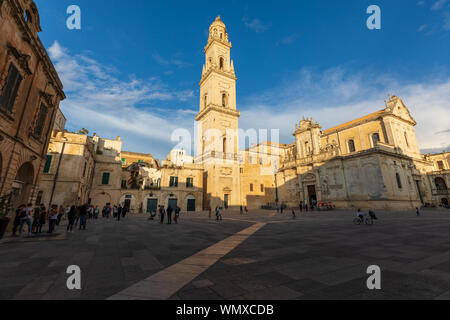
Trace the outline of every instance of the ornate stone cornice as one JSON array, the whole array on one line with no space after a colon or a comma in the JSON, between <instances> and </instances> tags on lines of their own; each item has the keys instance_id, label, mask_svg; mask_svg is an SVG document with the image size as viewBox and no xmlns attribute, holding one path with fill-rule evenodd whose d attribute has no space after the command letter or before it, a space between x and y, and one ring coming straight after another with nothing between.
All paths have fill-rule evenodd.
<instances>
[{"instance_id":1,"label":"ornate stone cornice","mask_svg":"<svg viewBox=\"0 0 450 320\"><path fill-rule=\"evenodd\" d=\"M218 68L210 68L202 77L200 82L199 85L201 86L211 74L215 72L216 73L220 75L224 76L233 80L236 81L237 79L234 73L230 73L223 71L222 71Z\"/></svg>"},{"instance_id":2,"label":"ornate stone cornice","mask_svg":"<svg viewBox=\"0 0 450 320\"><path fill-rule=\"evenodd\" d=\"M213 43L216 42L222 45L231 49L232 47L232 46L231 42L223 40L221 40L218 38L209 38L208 42L204 49L205 54L206 52Z\"/></svg>"},{"instance_id":3,"label":"ornate stone cornice","mask_svg":"<svg viewBox=\"0 0 450 320\"><path fill-rule=\"evenodd\" d=\"M218 107L220 106L210 104L196 116L196 121L198 121L202 119L207 113L214 111L225 114L235 117L240 117L240 111L230 109L222 107Z\"/></svg>"}]
</instances>

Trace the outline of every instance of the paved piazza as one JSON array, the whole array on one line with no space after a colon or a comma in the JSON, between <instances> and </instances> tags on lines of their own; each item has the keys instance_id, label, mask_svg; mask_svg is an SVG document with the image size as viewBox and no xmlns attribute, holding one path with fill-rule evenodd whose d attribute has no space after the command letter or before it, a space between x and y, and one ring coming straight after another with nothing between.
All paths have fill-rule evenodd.
<instances>
[{"instance_id":1,"label":"paved piazza","mask_svg":"<svg viewBox=\"0 0 450 320\"><path fill-rule=\"evenodd\" d=\"M68 234L64 232L64 221L53 237L7 238L0 241L0 299L179 299L186 300L211 299L450 299L450 211L430 210L417 217L414 212L377 212L379 219L373 226L357 226L353 224L354 213L349 211L315 212L292 219L289 212L279 216L270 211L258 211L242 217L238 212L225 212L223 222L209 220L206 213L183 216L180 225L161 225L156 221L149 221L143 216L132 216L120 222L104 219L88 223L88 230ZM68 291L66 268L70 265L79 265L82 273L82 290ZM378 265L382 270L381 282L382 290L368 291L366 268L371 265Z\"/></svg>"}]
</instances>

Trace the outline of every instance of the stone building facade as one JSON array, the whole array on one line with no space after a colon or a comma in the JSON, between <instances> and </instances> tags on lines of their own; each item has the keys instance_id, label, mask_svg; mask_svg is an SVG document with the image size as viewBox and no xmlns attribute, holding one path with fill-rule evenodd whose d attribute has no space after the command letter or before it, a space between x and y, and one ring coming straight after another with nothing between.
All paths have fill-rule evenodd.
<instances>
[{"instance_id":1,"label":"stone building facade","mask_svg":"<svg viewBox=\"0 0 450 320\"><path fill-rule=\"evenodd\" d=\"M1 0L0 5L0 195L12 195L12 205L16 207L21 204L35 201L37 197L40 174L45 166L48 146L54 122L59 110L59 102L65 98L63 86L53 65L38 35L41 31L39 13L33 0Z\"/></svg>"},{"instance_id":2,"label":"stone building facade","mask_svg":"<svg viewBox=\"0 0 450 320\"><path fill-rule=\"evenodd\" d=\"M47 159L39 187L37 204L41 203L49 207L53 204L66 205L79 205L83 203L87 203L89 199L94 174L95 162L95 145L90 137L83 135L66 132L54 131L51 137L47 155Z\"/></svg>"},{"instance_id":3,"label":"stone building facade","mask_svg":"<svg viewBox=\"0 0 450 320\"><path fill-rule=\"evenodd\" d=\"M122 165L121 156L122 142L120 136L115 139L104 139L95 135L92 139L95 151L94 160L94 170L90 194L90 203L94 205L103 206L108 203L114 204L117 203L121 196L121 185Z\"/></svg>"}]
</instances>

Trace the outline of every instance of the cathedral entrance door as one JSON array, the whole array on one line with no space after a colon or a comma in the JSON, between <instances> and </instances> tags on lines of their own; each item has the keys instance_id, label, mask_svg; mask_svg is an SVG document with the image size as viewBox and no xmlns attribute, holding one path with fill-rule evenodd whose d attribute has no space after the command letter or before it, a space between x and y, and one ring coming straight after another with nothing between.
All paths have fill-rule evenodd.
<instances>
[{"instance_id":1,"label":"cathedral entrance door","mask_svg":"<svg viewBox=\"0 0 450 320\"><path fill-rule=\"evenodd\" d=\"M224 196L224 208L227 209L228 209L229 205L229 196L230 195L226 194Z\"/></svg>"},{"instance_id":2,"label":"cathedral entrance door","mask_svg":"<svg viewBox=\"0 0 450 320\"><path fill-rule=\"evenodd\" d=\"M315 202L313 201L317 201L316 189L315 185L308 185L307 189L308 189L308 203L310 206Z\"/></svg>"}]
</instances>

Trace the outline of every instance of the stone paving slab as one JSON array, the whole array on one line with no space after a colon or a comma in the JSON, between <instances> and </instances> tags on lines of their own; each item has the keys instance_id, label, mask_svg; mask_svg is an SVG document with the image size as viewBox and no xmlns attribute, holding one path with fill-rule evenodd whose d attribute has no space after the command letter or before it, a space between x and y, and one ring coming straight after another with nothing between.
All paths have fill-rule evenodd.
<instances>
[{"instance_id":1,"label":"stone paving slab","mask_svg":"<svg viewBox=\"0 0 450 320\"><path fill-rule=\"evenodd\" d=\"M131 216L120 222L104 219L88 223L88 230L68 234L64 232L64 224L58 228L54 236L7 238L0 241L0 299L105 299L112 296L116 299L218 300L276 299L427 299L450 300L450 210L424 210L421 217L416 217L414 212L377 212L379 219L373 226L355 226L352 222L356 213L348 211L316 212L299 215L294 221L289 212L279 216L274 212L259 210L244 216L232 211L223 212L224 221L218 222L209 219L207 213L183 215L179 225L161 225L155 221L147 221L145 217ZM369 291L366 286L366 268L371 265L379 265L382 270L382 291ZM66 267L73 264L82 267L82 291L66 289ZM120 294L130 288L135 288L133 295ZM265 224L263 228L255 227L260 223Z\"/></svg>"},{"instance_id":2,"label":"stone paving slab","mask_svg":"<svg viewBox=\"0 0 450 320\"><path fill-rule=\"evenodd\" d=\"M40 236L39 240L32 237L6 238L0 242L0 299L105 299L165 268L191 256L202 250L223 240L252 225L251 224L226 221L219 224L195 219L182 221L179 225L161 225L144 217L130 217L120 222L110 219L106 219L88 222L88 230L65 234L65 221L57 230L59 236L46 240ZM82 273L82 291L69 291L66 286L67 277L66 270L69 265L79 265ZM193 266L191 272L197 272ZM184 268L183 272L190 271Z\"/></svg>"},{"instance_id":3,"label":"stone paving slab","mask_svg":"<svg viewBox=\"0 0 450 320\"><path fill-rule=\"evenodd\" d=\"M142 281L108 298L111 300L121 300L125 297L133 297L144 298L150 300L167 300L182 288L191 282L202 273L215 263L227 253L234 249L254 233L264 227L265 223L257 223L215 244L184 260L157 273ZM198 288L195 290L206 290L206 288Z\"/></svg>"}]
</instances>

